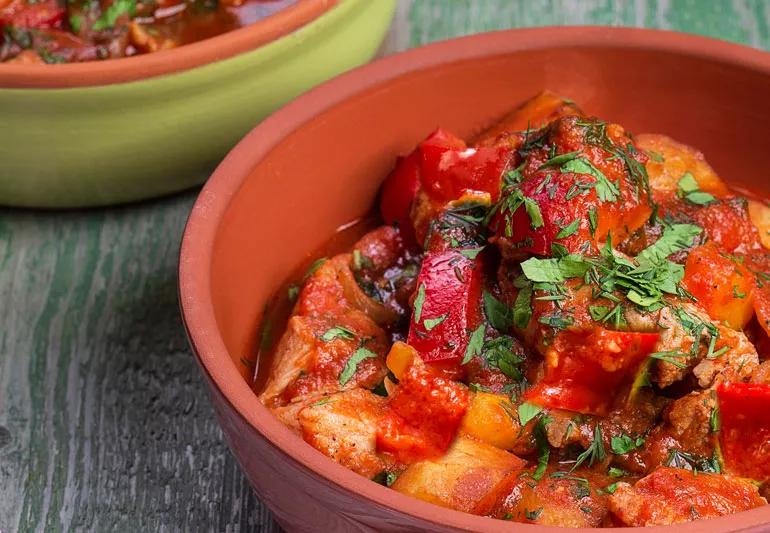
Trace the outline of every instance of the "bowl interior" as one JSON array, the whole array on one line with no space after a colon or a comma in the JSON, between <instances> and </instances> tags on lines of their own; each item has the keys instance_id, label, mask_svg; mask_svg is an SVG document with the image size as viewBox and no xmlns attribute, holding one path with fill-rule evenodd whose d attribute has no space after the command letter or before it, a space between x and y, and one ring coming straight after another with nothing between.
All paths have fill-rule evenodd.
<instances>
[{"instance_id":1,"label":"bowl interior","mask_svg":"<svg viewBox=\"0 0 770 533\"><path fill-rule=\"evenodd\" d=\"M305 95L254 130L227 158L204 190L191 217L182 253L181 280L182 304L193 343L216 386L247 421L272 442L316 471L365 497L425 517L429 507L363 481L317 454L311 456L257 401L237 375L241 357L254 353L259 319L267 301L295 267L330 237L337 227L369 211L381 182L393 167L396 156L407 152L438 125L465 137L473 135L525 99L547 87L575 100L589 113L623 124L631 132L661 132L701 149L720 174L733 184L770 192L770 183L762 177L766 170L766 133L770 123L770 62L758 52L701 38L647 31L573 28L506 32L444 43L388 59L344 76ZM764 508L709 522L714 531L729 531L768 522L770 511ZM469 522L453 511L433 511L435 521L487 530L481 521ZM680 531L698 531L699 524L691 524Z\"/></svg>"}]
</instances>

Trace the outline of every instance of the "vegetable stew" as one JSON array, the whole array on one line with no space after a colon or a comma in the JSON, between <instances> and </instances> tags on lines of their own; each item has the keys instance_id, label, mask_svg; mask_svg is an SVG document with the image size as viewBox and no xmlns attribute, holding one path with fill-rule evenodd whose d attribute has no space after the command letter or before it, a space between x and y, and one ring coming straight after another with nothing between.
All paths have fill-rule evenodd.
<instances>
[{"instance_id":1,"label":"vegetable stew","mask_svg":"<svg viewBox=\"0 0 770 533\"><path fill-rule=\"evenodd\" d=\"M16 0L0 0L0 62L35 64L76 62L125 57L173 48L224 33L255 22L288 6L297 0Z\"/></svg>"},{"instance_id":2,"label":"vegetable stew","mask_svg":"<svg viewBox=\"0 0 770 533\"><path fill-rule=\"evenodd\" d=\"M316 261L288 292L293 306L269 364L260 373L259 400L310 445L342 465L392 489L444 507L511 521L571 527L641 526L679 523L728 514L767 504L770 455L770 208L765 201L734 194L698 151L661 134L632 135L621 126L587 115L573 102L544 91L469 143L439 128L399 161L382 187L379 209L383 223L362 236L349 251Z\"/></svg>"}]
</instances>

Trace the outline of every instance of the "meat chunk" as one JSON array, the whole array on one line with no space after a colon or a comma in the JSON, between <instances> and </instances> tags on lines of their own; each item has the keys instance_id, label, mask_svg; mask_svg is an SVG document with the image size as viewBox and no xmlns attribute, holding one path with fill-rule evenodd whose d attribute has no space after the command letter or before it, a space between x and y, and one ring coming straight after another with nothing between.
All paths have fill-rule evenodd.
<instances>
[{"instance_id":1,"label":"meat chunk","mask_svg":"<svg viewBox=\"0 0 770 533\"><path fill-rule=\"evenodd\" d=\"M607 495L601 490L611 482L605 476L597 475L586 469L570 473L549 468L539 481L532 478L533 469L529 470L527 476L517 476L508 494L488 513L497 518L508 518L517 522L534 523L541 525L564 527L597 527L601 525L608 513Z\"/></svg>"},{"instance_id":2,"label":"meat chunk","mask_svg":"<svg viewBox=\"0 0 770 533\"><path fill-rule=\"evenodd\" d=\"M294 316L288 321L287 328L276 349L274 363L265 387L260 396L261 401L269 407L275 407L308 395L326 394L357 387L374 388L387 374L384 362L387 341L384 332L361 311L349 309L340 314L315 317ZM362 357L352 358L360 350L365 350ZM352 375L342 376L347 366Z\"/></svg>"},{"instance_id":3,"label":"meat chunk","mask_svg":"<svg viewBox=\"0 0 770 533\"><path fill-rule=\"evenodd\" d=\"M716 517L750 509L768 503L759 494L757 486L746 480L725 475L701 473L696 474L688 470L673 468L659 468L632 486L627 483L618 483L616 491L609 497L609 507L614 516L625 526L638 526L666 525L691 521L697 519Z\"/></svg>"},{"instance_id":4,"label":"meat chunk","mask_svg":"<svg viewBox=\"0 0 770 533\"><path fill-rule=\"evenodd\" d=\"M377 423L383 414L385 399L366 390L354 389L324 397L305 407L299 412L298 421L304 440L336 462L370 479L387 468L388 462L376 454L376 443Z\"/></svg>"},{"instance_id":5,"label":"meat chunk","mask_svg":"<svg viewBox=\"0 0 770 533\"><path fill-rule=\"evenodd\" d=\"M651 380L662 388L669 386L685 378L691 372L697 377L699 385L704 389L722 381L742 381L748 379L758 366L758 356L754 347L743 332L713 322L704 311L692 304L684 303L674 307L665 307L654 313L640 313L633 310L626 311L626 319L631 330L648 330L655 329L661 332L654 351L668 355L655 360L650 370ZM709 330L718 332L717 338L711 352L716 355L709 355L709 344L712 336ZM701 331L697 340L692 336L696 330ZM692 351L693 341L700 345L696 350Z\"/></svg>"},{"instance_id":6,"label":"meat chunk","mask_svg":"<svg viewBox=\"0 0 770 533\"><path fill-rule=\"evenodd\" d=\"M457 438L453 445L444 456L438 459L418 462L412 465L403 472L392 486L396 491L442 506L457 510L479 514L485 514L488 509L482 508L490 504L488 499L495 496L496 492L509 476L518 472L524 466L525 462L514 455L495 447L463 436Z\"/></svg>"}]
</instances>

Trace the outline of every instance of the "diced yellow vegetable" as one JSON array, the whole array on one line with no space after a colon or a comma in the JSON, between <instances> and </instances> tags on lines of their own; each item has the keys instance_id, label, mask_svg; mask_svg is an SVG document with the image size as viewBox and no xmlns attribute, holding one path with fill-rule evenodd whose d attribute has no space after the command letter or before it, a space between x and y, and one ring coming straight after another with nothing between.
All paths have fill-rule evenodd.
<instances>
[{"instance_id":1,"label":"diced yellow vegetable","mask_svg":"<svg viewBox=\"0 0 770 533\"><path fill-rule=\"evenodd\" d=\"M460 435L445 455L438 459L418 462L412 465L399 476L392 488L405 494L442 506L466 512L484 513L486 509L480 509L478 505L491 506L490 496L495 496L510 475L519 471L526 463L514 455L488 444Z\"/></svg>"},{"instance_id":2,"label":"diced yellow vegetable","mask_svg":"<svg viewBox=\"0 0 770 533\"><path fill-rule=\"evenodd\" d=\"M394 374L397 379L401 379L404 373L418 354L414 348L403 342L395 342L387 356L386 360L386 364L390 371Z\"/></svg>"},{"instance_id":3,"label":"diced yellow vegetable","mask_svg":"<svg viewBox=\"0 0 770 533\"><path fill-rule=\"evenodd\" d=\"M651 155L646 167L649 177L649 183L652 190L659 193L672 193L677 191L680 179L688 172L692 174L700 190L711 194L717 197L722 197L728 194L728 188L706 161L702 153L686 145L680 143L664 135L654 134L639 134L635 139L637 146Z\"/></svg>"},{"instance_id":4,"label":"diced yellow vegetable","mask_svg":"<svg viewBox=\"0 0 770 533\"><path fill-rule=\"evenodd\" d=\"M513 449L521 429L515 407L511 403L508 397L504 395L482 392L474 394L461 426L461 431L482 441L502 449Z\"/></svg>"}]
</instances>

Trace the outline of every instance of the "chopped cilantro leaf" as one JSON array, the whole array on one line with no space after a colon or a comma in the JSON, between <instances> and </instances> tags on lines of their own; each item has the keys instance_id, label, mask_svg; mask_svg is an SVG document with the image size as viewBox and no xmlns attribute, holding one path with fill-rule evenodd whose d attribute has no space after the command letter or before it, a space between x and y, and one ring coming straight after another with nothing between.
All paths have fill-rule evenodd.
<instances>
[{"instance_id":1,"label":"chopped cilantro leaf","mask_svg":"<svg viewBox=\"0 0 770 533\"><path fill-rule=\"evenodd\" d=\"M329 342L337 338L340 338L348 340L354 339L356 335L354 332L342 326L334 326L328 330L321 336L321 340L325 342Z\"/></svg>"},{"instance_id":2,"label":"chopped cilantro leaf","mask_svg":"<svg viewBox=\"0 0 770 533\"><path fill-rule=\"evenodd\" d=\"M416 296L414 302L414 322L419 324L421 317L422 311L426 296L425 291L426 291L424 283L421 283L418 288Z\"/></svg>"},{"instance_id":3,"label":"chopped cilantro leaf","mask_svg":"<svg viewBox=\"0 0 770 533\"><path fill-rule=\"evenodd\" d=\"M448 316L448 312L438 317L430 319L425 319L423 323L426 331L430 331L440 324L445 321Z\"/></svg>"},{"instance_id":4,"label":"chopped cilantro leaf","mask_svg":"<svg viewBox=\"0 0 770 533\"><path fill-rule=\"evenodd\" d=\"M483 323L475 329L471 335L461 364L466 364L471 361L474 356L480 355L484 343L485 325Z\"/></svg>"},{"instance_id":5,"label":"chopped cilantro leaf","mask_svg":"<svg viewBox=\"0 0 770 533\"><path fill-rule=\"evenodd\" d=\"M506 332L510 330L513 320L513 313L511 309L488 291L484 291L483 296L483 305L485 314L490 324L499 331Z\"/></svg>"},{"instance_id":6,"label":"chopped cilantro leaf","mask_svg":"<svg viewBox=\"0 0 770 533\"><path fill-rule=\"evenodd\" d=\"M339 384L342 386L346 385L354 375L359 364L366 359L378 357L377 354L365 348L361 347L354 352L347 360L343 369L339 376Z\"/></svg>"}]
</instances>

